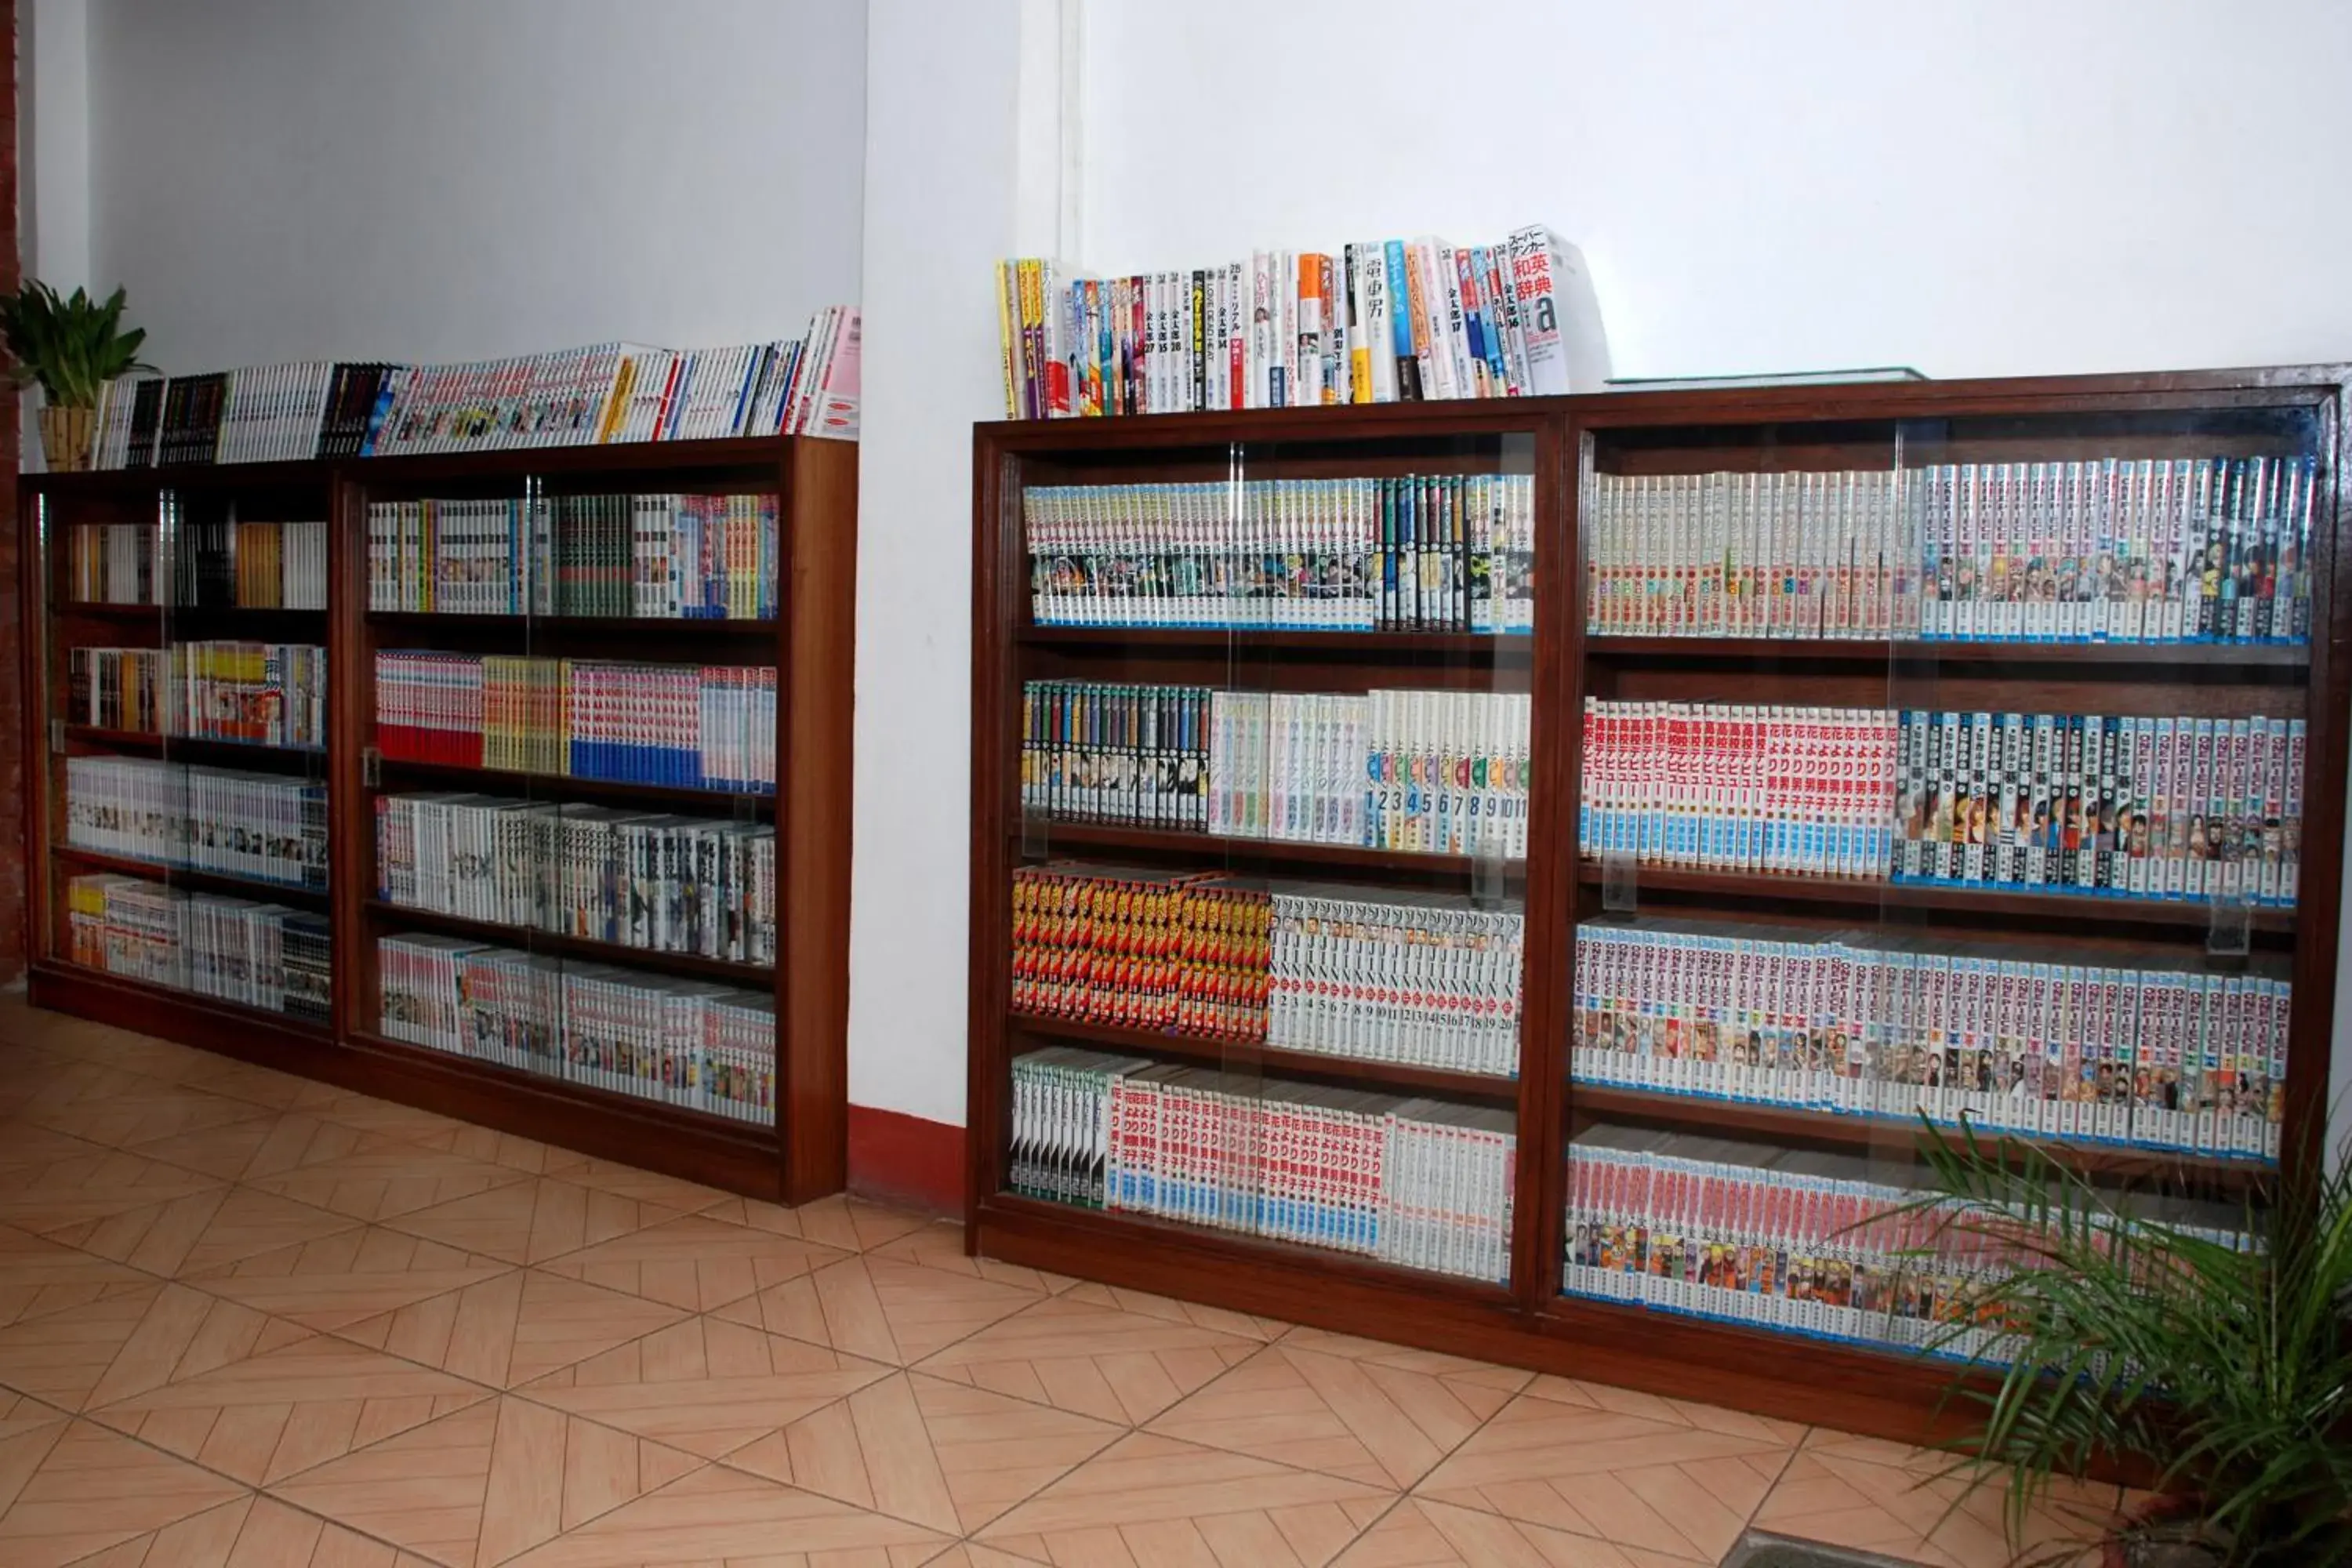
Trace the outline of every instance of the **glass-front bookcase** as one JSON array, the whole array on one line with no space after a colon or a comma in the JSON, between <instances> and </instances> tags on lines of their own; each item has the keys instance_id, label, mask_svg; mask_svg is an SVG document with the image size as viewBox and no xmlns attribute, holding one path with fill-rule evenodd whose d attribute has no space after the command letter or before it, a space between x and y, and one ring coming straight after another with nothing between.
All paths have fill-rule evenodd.
<instances>
[{"instance_id":1,"label":"glass-front bookcase","mask_svg":"<svg viewBox=\"0 0 2352 1568\"><path fill-rule=\"evenodd\" d=\"M1539 475L1553 454L1539 416L1526 413L1444 424L1186 419L1115 445L1100 427L1049 426L982 449L984 615L975 678L974 1106L976 1198L995 1223L1149 1247L1213 1268L1250 1259L1498 1301L1514 1283L1529 945L1530 862L1549 755L1565 733L1536 707L1545 607L1565 580L1552 543L1559 521Z\"/></svg>"},{"instance_id":2,"label":"glass-front bookcase","mask_svg":"<svg viewBox=\"0 0 2352 1568\"><path fill-rule=\"evenodd\" d=\"M778 1095L778 670L782 640L783 480L772 448L734 462L698 460L691 450L531 468L354 471L349 507L365 538L352 584L370 724L360 751L367 883L348 1026L356 1037L381 1038L704 1120L772 1129Z\"/></svg>"},{"instance_id":3,"label":"glass-front bookcase","mask_svg":"<svg viewBox=\"0 0 2352 1568\"><path fill-rule=\"evenodd\" d=\"M1884 1351L1977 1353L1975 1331L1948 1332L2003 1260L1972 1229L1938 1227L1921 1210L1924 1139L2029 1142L2136 1209L2238 1242L2281 1169L2315 1146L2326 1084L2341 783L2306 779L2340 742L2343 700L2326 700L2338 412L2332 384L2188 390L2000 383L1782 410L1614 399L1579 417L1577 486L1583 621L1571 1021L1563 1121L1562 1310L1601 1305Z\"/></svg>"}]
</instances>

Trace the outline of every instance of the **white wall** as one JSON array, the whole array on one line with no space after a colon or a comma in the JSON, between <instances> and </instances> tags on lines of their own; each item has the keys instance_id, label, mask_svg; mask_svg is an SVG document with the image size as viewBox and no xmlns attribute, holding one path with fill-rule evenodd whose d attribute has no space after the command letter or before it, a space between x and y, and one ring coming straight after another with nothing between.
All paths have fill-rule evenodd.
<instances>
[{"instance_id":1,"label":"white wall","mask_svg":"<svg viewBox=\"0 0 2352 1568\"><path fill-rule=\"evenodd\" d=\"M1335 247L1348 239L1433 232L1468 243L1541 220L1580 245L1594 274L1617 374L1658 375L1908 363L1934 376L2172 368L2352 357L2352 299L2338 259L2352 247L2352 212L2340 200L2338 98L2352 47L2352 7L2329 0L1983 0L1937 6L1828 0L1764 6L1727 0L1501 0L1457 15L1409 0L1093 0L1087 21L1084 263L1107 269L1206 263L1268 246Z\"/></svg>"},{"instance_id":2,"label":"white wall","mask_svg":"<svg viewBox=\"0 0 2352 1568\"><path fill-rule=\"evenodd\" d=\"M683 348L799 333L817 308L858 298L866 8L855 0L90 0L89 39L89 268L100 286L125 283L152 361L173 371L316 357L464 358L622 338Z\"/></svg>"},{"instance_id":3,"label":"white wall","mask_svg":"<svg viewBox=\"0 0 2352 1568\"><path fill-rule=\"evenodd\" d=\"M19 228L23 270L68 292L89 285L89 121L88 98L89 13L87 0L30 0L19 9Z\"/></svg>"},{"instance_id":4,"label":"white wall","mask_svg":"<svg viewBox=\"0 0 2352 1568\"><path fill-rule=\"evenodd\" d=\"M965 1101L971 559L971 424L1003 415L992 279L997 258L1050 243L1057 145L1050 127L1026 123L1016 104L1054 89L1059 7L1049 0L872 0L869 16L856 769L858 806L854 847L849 1052L850 1101L961 1125Z\"/></svg>"}]
</instances>

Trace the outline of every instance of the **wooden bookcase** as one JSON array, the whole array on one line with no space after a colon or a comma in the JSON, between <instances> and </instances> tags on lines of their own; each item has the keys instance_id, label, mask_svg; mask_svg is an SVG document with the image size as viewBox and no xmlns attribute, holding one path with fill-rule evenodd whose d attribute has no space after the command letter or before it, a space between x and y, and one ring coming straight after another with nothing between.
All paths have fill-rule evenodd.
<instances>
[{"instance_id":1,"label":"wooden bookcase","mask_svg":"<svg viewBox=\"0 0 2352 1568\"><path fill-rule=\"evenodd\" d=\"M856 446L803 437L771 437L392 458L27 476L19 499L38 546L24 552L27 710L29 900L37 911L29 989L36 1005L119 1024L543 1141L773 1200L800 1201L840 1189L845 1179L845 1053ZM769 823L777 830L778 963L771 967L606 944L386 904L377 897L375 798L423 790L639 807L649 811ZM774 620L596 619L371 612L367 521L371 500L676 491L778 496L781 613ZM379 1026L377 939L398 932L444 932L561 959L773 993L777 1020L777 1110L773 1125L738 1121L386 1038ZM373 742L375 653L398 648L776 668L779 793L751 795L383 761ZM330 886L316 892L96 856L65 845L63 757L82 754L147 756L296 773L327 786ZM167 886L319 910L332 920L334 995L331 1020L310 1022L121 977L71 962L66 897L70 878L89 870L126 871ZM154 647L215 636L320 643L328 647L330 743L317 755L52 723L64 706L68 650L82 647ZM330 525L329 608L312 612L76 604L68 597L68 529L98 522L157 527L167 508L252 519L325 519Z\"/></svg>"},{"instance_id":2,"label":"wooden bookcase","mask_svg":"<svg viewBox=\"0 0 2352 1568\"><path fill-rule=\"evenodd\" d=\"M1625 873L1580 855L1581 711L1587 698L1832 707L2302 718L2308 726L2298 903L2250 912L2245 957L2210 958L2208 903L1639 866L1631 883L1640 914L1873 931L1919 942L2022 939L2093 962L2257 969L2293 979L2281 1160L2289 1171L2319 1157L2326 1114L2347 781L2345 642L2352 626L2342 539L2347 371L2314 368L1675 393L977 426L975 435L969 1247L981 1255L1429 1348L1809 1420L1832 1394L1843 1426L1914 1441L1935 1432L1948 1371L1898 1351L1823 1341L1562 1293L1569 1143L1589 1125L1612 1123L1865 1157L1880 1171L1912 1167L1920 1132L1908 1121L1571 1081L1577 924L1623 912ZM1359 847L1212 839L1203 835L1040 820L1020 795L1024 682L1055 679L1213 684L1289 691L1360 691L1391 683L1533 693L1528 853L1507 876L1526 913L1517 1079L1406 1068L1185 1036L1023 1017L1009 1010L1012 876L1021 866L1064 858L1461 891L1478 873L1467 864ZM1585 511L1593 473L1916 468L1922 463L2263 455L2292 448L2316 458L2308 643L2158 645L1587 635ZM1033 1198L1007 1190L1012 1058L1048 1044L1219 1068L1237 1086L1285 1079L1510 1107L1517 1133L1509 1284L1477 1283L1229 1231ZM1028 486L1383 474L1487 460L1517 440L1535 454L1538 554L1533 636L1044 626L1033 623L1022 505ZM2052 1145L2095 1177L2195 1195L2268 1197L2279 1168L2242 1160L2070 1140Z\"/></svg>"}]
</instances>

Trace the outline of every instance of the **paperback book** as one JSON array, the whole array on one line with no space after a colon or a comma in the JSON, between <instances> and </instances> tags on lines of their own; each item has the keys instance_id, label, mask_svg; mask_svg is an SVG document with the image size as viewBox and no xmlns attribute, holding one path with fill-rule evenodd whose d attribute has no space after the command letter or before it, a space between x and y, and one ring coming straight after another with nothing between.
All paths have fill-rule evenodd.
<instances>
[{"instance_id":1,"label":"paperback book","mask_svg":"<svg viewBox=\"0 0 2352 1568\"><path fill-rule=\"evenodd\" d=\"M68 954L74 963L142 983L192 993L320 1025L331 1021L331 950L330 924L324 916L260 902L192 893L133 877L107 874L75 877L68 885Z\"/></svg>"},{"instance_id":2,"label":"paperback book","mask_svg":"<svg viewBox=\"0 0 2352 1568\"><path fill-rule=\"evenodd\" d=\"M239 772L147 759L108 756L64 757L66 840L70 847L120 858L300 888L325 889L328 881L327 795L324 785L282 775Z\"/></svg>"},{"instance_id":3,"label":"paperback book","mask_svg":"<svg viewBox=\"0 0 2352 1568\"><path fill-rule=\"evenodd\" d=\"M105 729L250 744L281 750L323 752L327 736L327 649L314 645L215 640L174 644L165 649L78 647L68 648L65 722Z\"/></svg>"}]
</instances>

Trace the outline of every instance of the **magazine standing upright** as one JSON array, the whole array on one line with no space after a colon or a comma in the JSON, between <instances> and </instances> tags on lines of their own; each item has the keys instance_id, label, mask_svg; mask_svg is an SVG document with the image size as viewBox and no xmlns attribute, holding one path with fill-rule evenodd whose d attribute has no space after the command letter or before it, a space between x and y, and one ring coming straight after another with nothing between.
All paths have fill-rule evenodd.
<instances>
[{"instance_id":1,"label":"magazine standing upright","mask_svg":"<svg viewBox=\"0 0 2352 1568\"><path fill-rule=\"evenodd\" d=\"M143 1029L583 1152L758 1195L795 1201L839 1189L845 1178L846 931L856 446L784 437L36 477L23 482L41 548L26 551L26 602L39 618L26 686L48 695L27 728L36 813L27 847L35 907L45 912L30 972L35 1003ZM772 751L785 786L709 788L687 763L656 784L626 758L587 761L559 746L504 771L463 750L428 761L388 732L396 713L378 682L379 655L423 651L541 662L545 721L562 714L562 681L583 660L648 666L691 687L729 685L727 783L755 770L743 688L774 680ZM440 562L409 556L411 580L472 584L467 610L385 595L386 561L372 558L371 510L425 501L486 502L472 517L547 517L582 497L737 497L737 543L757 540L761 505L773 519L772 592L751 591L761 552L711 564L739 595L724 615L584 614L549 596L492 607L484 534L440 534ZM421 795L479 808L508 802L566 821L588 805L704 833L735 846L773 828L772 963L726 935L646 925L647 861L635 885L606 862L604 897L617 922L593 935L542 910L488 908L451 896L455 880L551 889L553 837L446 844L447 875L422 893L381 857L387 803ZM171 865L117 865L68 842L66 758L99 751L215 763L226 757L322 785L326 826L316 887L286 893ZM314 753L114 733L64 722L69 652L101 637L128 646L230 635L325 645L330 684L326 743ZM175 973L131 977L88 944L123 946L122 921L86 919L79 960L69 897L76 877L120 870L173 893L230 894L313 909L333 920L331 1003L309 1020L199 994ZM89 523L133 524L169 560L184 520L211 509L241 519L314 518L329 525L328 605L316 611L129 609L75 601L73 531ZM547 1050L498 1052L530 1033L486 985L439 975L441 1038L430 1044L389 1030L381 943L413 933L452 948L512 952L561 1005L620 1007L603 1052L539 1012ZM651 1048L683 1034L645 1010L663 995L774 1013L773 1091L736 1089L733 1106L715 1107L685 1054ZM607 554L568 561L626 598L642 552L624 525L603 535ZM603 718L603 740L634 743L632 726L656 719L621 678ZM672 710L671 729L693 737L699 715ZM755 673L702 681L703 668Z\"/></svg>"},{"instance_id":2,"label":"magazine standing upright","mask_svg":"<svg viewBox=\"0 0 2352 1568\"><path fill-rule=\"evenodd\" d=\"M1916 1354L1942 1306L1934 1283L1903 1298L1864 1218L1872 1202L1919 1180L1920 1116L2037 1139L2078 1168L2200 1223L2316 1158L2325 1119L2345 792L2346 598L2339 591L2344 376L2328 369L1622 395L1549 400L983 426L977 432L971 1245L994 1257L1356 1332L1801 1418L1832 1389L1849 1426L1912 1439L1930 1432L1949 1365ZM1234 508L1266 450L1403 460L1435 441L1496 452L1520 439L1535 453L1535 627L1482 668L1534 698L1524 940L1509 1283L1470 1283L1190 1223L1046 1200L1014 1180L1036 1131L1013 1121L1013 1061L1062 1038L1143 1060L1201 1060L1255 1087L1294 1073L1275 1053L1159 1032L1038 1026L1007 1003L1035 954L1012 911L1018 868L1140 847L1021 810L1023 683L1044 679L1245 680L1297 691L1382 687L1421 654L1392 634L1074 630L1039 625L1021 526L1026 491L1053 484L1215 478ZM1155 864L1238 868L1226 844L1153 838ZM1416 862L1357 847L1343 874L1396 887ZM1210 1180L1233 1180L1236 1161L1222 1123L1196 1135ZM1349 1063L1381 1090L1428 1092L1393 1069Z\"/></svg>"}]
</instances>

